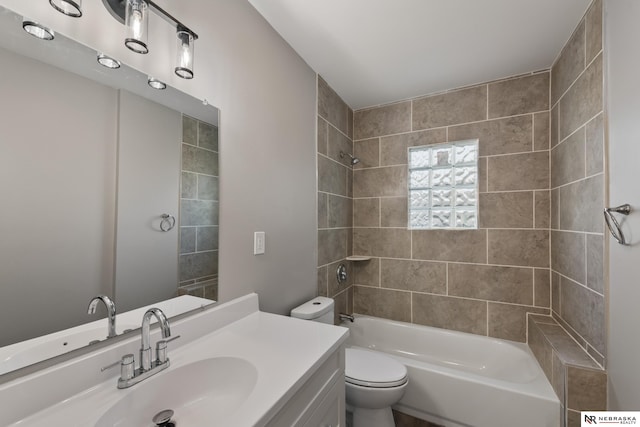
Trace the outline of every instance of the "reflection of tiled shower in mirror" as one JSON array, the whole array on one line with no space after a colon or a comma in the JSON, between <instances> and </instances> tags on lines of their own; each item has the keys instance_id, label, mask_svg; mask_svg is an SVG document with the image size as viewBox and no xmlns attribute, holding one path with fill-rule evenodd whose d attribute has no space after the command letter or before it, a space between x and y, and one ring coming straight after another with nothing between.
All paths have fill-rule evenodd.
<instances>
[{"instance_id":1,"label":"reflection of tiled shower in mirror","mask_svg":"<svg viewBox=\"0 0 640 427\"><path fill-rule=\"evenodd\" d=\"M217 127L199 120L183 115L182 163L179 232L180 230L179 295L187 294L217 300L218 294L218 264L219 200L218 133Z\"/></svg>"}]
</instances>

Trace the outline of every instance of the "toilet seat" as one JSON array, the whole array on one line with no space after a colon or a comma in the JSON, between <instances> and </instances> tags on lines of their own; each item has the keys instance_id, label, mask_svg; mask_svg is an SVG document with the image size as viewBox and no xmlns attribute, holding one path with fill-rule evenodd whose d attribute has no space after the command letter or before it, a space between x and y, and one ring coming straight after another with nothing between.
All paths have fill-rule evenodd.
<instances>
[{"instance_id":1,"label":"toilet seat","mask_svg":"<svg viewBox=\"0 0 640 427\"><path fill-rule=\"evenodd\" d=\"M401 386L407 382L407 370L405 366L393 359L378 352L364 350L352 348L345 349L345 379L347 383L364 387L377 388L389 388Z\"/></svg>"}]
</instances>

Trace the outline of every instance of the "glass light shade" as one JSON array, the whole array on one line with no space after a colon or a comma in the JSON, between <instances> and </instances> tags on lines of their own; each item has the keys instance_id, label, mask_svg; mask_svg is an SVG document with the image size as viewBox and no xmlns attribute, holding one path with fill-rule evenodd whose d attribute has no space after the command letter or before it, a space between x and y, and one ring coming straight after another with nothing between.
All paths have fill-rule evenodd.
<instances>
[{"instance_id":1,"label":"glass light shade","mask_svg":"<svg viewBox=\"0 0 640 427\"><path fill-rule=\"evenodd\" d=\"M153 88L158 90L162 90L166 89L166 84L163 82L152 77L148 77L148 85Z\"/></svg>"},{"instance_id":2,"label":"glass light shade","mask_svg":"<svg viewBox=\"0 0 640 427\"><path fill-rule=\"evenodd\" d=\"M180 77L186 79L192 79L194 75L193 72L194 46L194 38L192 34L183 30L178 30L177 35L178 42L177 43L177 64L174 72Z\"/></svg>"},{"instance_id":3,"label":"glass light shade","mask_svg":"<svg viewBox=\"0 0 640 427\"><path fill-rule=\"evenodd\" d=\"M68 16L77 18L82 16L81 5L82 7L82 0L49 0L49 2L53 8L62 13Z\"/></svg>"},{"instance_id":4,"label":"glass light shade","mask_svg":"<svg viewBox=\"0 0 640 427\"><path fill-rule=\"evenodd\" d=\"M22 25L24 30L31 35L40 39L45 40L53 40L55 36L54 30L47 28L36 22L24 19Z\"/></svg>"},{"instance_id":5,"label":"glass light shade","mask_svg":"<svg viewBox=\"0 0 640 427\"><path fill-rule=\"evenodd\" d=\"M117 69L121 67L121 63L118 61L104 54L101 53L97 55L97 62L104 66L105 67L112 69Z\"/></svg>"},{"instance_id":6,"label":"glass light shade","mask_svg":"<svg viewBox=\"0 0 640 427\"><path fill-rule=\"evenodd\" d=\"M142 0L126 0L125 21L127 36L125 40L125 45L131 50L137 53L144 54L148 53L147 39L148 35L148 6L146 2Z\"/></svg>"}]
</instances>

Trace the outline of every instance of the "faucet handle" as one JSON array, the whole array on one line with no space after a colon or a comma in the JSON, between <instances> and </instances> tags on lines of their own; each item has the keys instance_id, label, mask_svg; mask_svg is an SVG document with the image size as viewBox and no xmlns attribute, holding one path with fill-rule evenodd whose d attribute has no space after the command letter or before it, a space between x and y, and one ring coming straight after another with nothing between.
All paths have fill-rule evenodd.
<instances>
[{"instance_id":1,"label":"faucet handle","mask_svg":"<svg viewBox=\"0 0 640 427\"><path fill-rule=\"evenodd\" d=\"M120 360L102 368L101 369L101 373L116 366L120 365L121 369L121 374L119 382L124 381L130 380L134 377L135 369L135 360L133 354L126 354Z\"/></svg>"},{"instance_id":2,"label":"faucet handle","mask_svg":"<svg viewBox=\"0 0 640 427\"><path fill-rule=\"evenodd\" d=\"M167 345L168 343L177 339L182 336L178 335L168 339L160 340L156 343L156 364L162 364L166 363L167 359Z\"/></svg>"}]
</instances>

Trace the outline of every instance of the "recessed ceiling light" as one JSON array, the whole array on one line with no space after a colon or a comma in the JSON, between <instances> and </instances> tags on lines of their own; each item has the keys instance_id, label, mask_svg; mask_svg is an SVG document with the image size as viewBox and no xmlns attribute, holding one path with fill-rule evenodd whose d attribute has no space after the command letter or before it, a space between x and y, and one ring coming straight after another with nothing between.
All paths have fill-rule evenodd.
<instances>
[{"instance_id":1,"label":"recessed ceiling light","mask_svg":"<svg viewBox=\"0 0 640 427\"><path fill-rule=\"evenodd\" d=\"M45 40L53 40L55 36L54 31L36 22L24 19L22 25L24 30L31 35L40 39Z\"/></svg>"},{"instance_id":2,"label":"recessed ceiling light","mask_svg":"<svg viewBox=\"0 0 640 427\"><path fill-rule=\"evenodd\" d=\"M121 63L118 61L104 54L101 53L97 55L97 62L104 66L105 67L112 69L117 69L121 67Z\"/></svg>"},{"instance_id":3,"label":"recessed ceiling light","mask_svg":"<svg viewBox=\"0 0 640 427\"><path fill-rule=\"evenodd\" d=\"M159 90L163 90L166 89L166 84L164 83L163 82L151 77L149 77L148 80L148 85L155 89Z\"/></svg>"}]
</instances>

